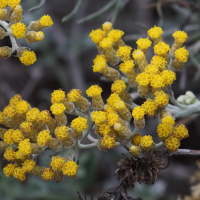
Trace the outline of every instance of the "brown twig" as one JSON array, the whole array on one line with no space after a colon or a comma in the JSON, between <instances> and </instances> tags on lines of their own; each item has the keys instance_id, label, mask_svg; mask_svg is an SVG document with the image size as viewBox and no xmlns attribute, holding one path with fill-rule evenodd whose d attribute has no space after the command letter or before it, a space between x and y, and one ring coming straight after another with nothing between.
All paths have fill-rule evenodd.
<instances>
[{"instance_id":1,"label":"brown twig","mask_svg":"<svg viewBox=\"0 0 200 200\"><path fill-rule=\"evenodd\" d=\"M200 150L196 150L184 149L178 149L178 151L171 154L171 155L175 155L188 156L200 156Z\"/></svg>"}]
</instances>

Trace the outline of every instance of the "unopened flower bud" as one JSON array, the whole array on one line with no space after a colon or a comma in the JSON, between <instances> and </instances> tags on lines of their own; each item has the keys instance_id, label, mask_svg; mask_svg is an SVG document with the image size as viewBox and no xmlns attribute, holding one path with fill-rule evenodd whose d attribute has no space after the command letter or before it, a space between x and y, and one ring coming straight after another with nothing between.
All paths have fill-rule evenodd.
<instances>
[{"instance_id":1,"label":"unopened flower bud","mask_svg":"<svg viewBox=\"0 0 200 200\"><path fill-rule=\"evenodd\" d=\"M0 39L3 39L5 35L5 30L4 29L0 27Z\"/></svg>"},{"instance_id":2,"label":"unopened flower bud","mask_svg":"<svg viewBox=\"0 0 200 200\"><path fill-rule=\"evenodd\" d=\"M132 156L137 157L140 155L141 151L141 149L137 146L134 145L130 147L130 152Z\"/></svg>"},{"instance_id":3,"label":"unopened flower bud","mask_svg":"<svg viewBox=\"0 0 200 200\"><path fill-rule=\"evenodd\" d=\"M0 20L5 21L9 18L9 13L7 9L0 8Z\"/></svg>"},{"instance_id":4,"label":"unopened flower bud","mask_svg":"<svg viewBox=\"0 0 200 200\"><path fill-rule=\"evenodd\" d=\"M6 46L2 47L0 47L0 57L5 58L7 58L11 56L12 54L12 49Z\"/></svg>"},{"instance_id":5,"label":"unopened flower bud","mask_svg":"<svg viewBox=\"0 0 200 200\"><path fill-rule=\"evenodd\" d=\"M36 42L41 41L44 39L44 35L42 31L37 32L35 31L29 31L26 33L25 40L27 43L32 43Z\"/></svg>"},{"instance_id":6,"label":"unopened flower bud","mask_svg":"<svg viewBox=\"0 0 200 200\"><path fill-rule=\"evenodd\" d=\"M13 24L16 23L21 22L22 18L22 14L23 10L21 5L17 5L14 9L11 16L11 21Z\"/></svg>"},{"instance_id":7,"label":"unopened flower bud","mask_svg":"<svg viewBox=\"0 0 200 200\"><path fill-rule=\"evenodd\" d=\"M121 123L117 123L114 125L114 129L124 141L125 138L126 140L129 139L131 131L125 126L124 127Z\"/></svg>"}]
</instances>

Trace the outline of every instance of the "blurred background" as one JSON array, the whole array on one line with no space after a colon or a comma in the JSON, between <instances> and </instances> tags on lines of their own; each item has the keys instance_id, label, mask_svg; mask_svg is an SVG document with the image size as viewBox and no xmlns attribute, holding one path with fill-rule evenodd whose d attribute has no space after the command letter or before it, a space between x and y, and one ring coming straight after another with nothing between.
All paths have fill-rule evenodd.
<instances>
[{"instance_id":1,"label":"blurred background","mask_svg":"<svg viewBox=\"0 0 200 200\"><path fill-rule=\"evenodd\" d=\"M182 72L177 72L177 79L172 86L176 98L187 91L192 91L200 98L200 22L200 0L140 0L136 1L130 0L88 0L78 1L70 0L66 1L60 0L49 0L39 9L29 12L29 9L40 4L40 0L22 0L21 4L24 10L23 14L24 18L22 22L28 25L30 21L38 20L43 14L48 14L52 17L54 24L52 27L44 29L45 39L40 42L27 45L23 39L18 39L19 45L29 47L37 53L37 62L29 67L24 66L19 62L18 58L0 59L0 109L2 110L8 103L10 98L16 94L20 94L24 100L27 100L33 107L37 107L41 110L49 109L51 93L56 89L62 88L67 93L73 88L77 88L81 90L84 96L87 88L93 84L97 84L103 88L103 95L104 101L110 94L110 82L103 82L99 80L100 74L92 72L93 60L97 54L96 46L92 42L88 36L92 29L101 28L102 23L106 21L110 21L114 23L114 28L123 30L125 34L123 38L126 44L136 48L135 41L140 37L147 38L147 30L155 25L163 27L164 32L163 37L165 42L172 45L174 40L171 35L176 30L185 30L189 36L188 40L185 44L190 53L190 57ZM116 179L113 175L117 167L115 160L120 159L124 149L118 147L107 152L101 152L97 149L91 149L83 150L80 154L80 168L76 179L67 179L61 183L47 182L31 175L27 177L26 181L22 183L13 178L6 178L1 169L0 174L0 200L74 200L78 199L77 190L83 195L86 192L88 196L92 195L96 198L102 190L115 185L117 183ZM128 193L134 197L138 196L145 200L168 200L177 199L177 195L190 195L190 178L198 168L195 163L198 157L177 156L173 156L169 168L158 173L158 181L152 186L136 184L135 188ZM183 119L177 119L177 123L184 123L188 128L190 137L182 141L180 148L200 149L200 119L198 115L193 115ZM158 143L156 128L158 123L157 119L148 118L144 130L140 133L152 135ZM39 165L47 166L50 160L49 155L53 152L45 152L40 155L38 162ZM72 17L64 23L60 21L73 10L77 2L81 3L79 7ZM0 41L0 46L10 45L8 37ZM1 167L4 167L7 163L3 158L3 152L1 152ZM153 48L148 50L147 57L149 61L153 54ZM140 98L136 98L135 103L140 104L144 101ZM68 152L63 152L66 156Z\"/></svg>"}]
</instances>

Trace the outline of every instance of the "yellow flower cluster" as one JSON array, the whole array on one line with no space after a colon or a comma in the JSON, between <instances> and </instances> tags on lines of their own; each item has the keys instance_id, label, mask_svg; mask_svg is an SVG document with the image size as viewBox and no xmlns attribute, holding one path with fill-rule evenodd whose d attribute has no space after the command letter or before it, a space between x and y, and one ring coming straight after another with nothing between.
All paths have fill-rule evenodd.
<instances>
[{"instance_id":1,"label":"yellow flower cluster","mask_svg":"<svg viewBox=\"0 0 200 200\"><path fill-rule=\"evenodd\" d=\"M50 132L49 130L44 130L40 132L37 137L37 144L41 146L43 146L47 145L48 141L52 139L52 135L51 137Z\"/></svg>"},{"instance_id":2,"label":"yellow flower cluster","mask_svg":"<svg viewBox=\"0 0 200 200\"><path fill-rule=\"evenodd\" d=\"M107 135L105 135L102 139L100 143L106 148L109 149L115 147L116 144L115 139L114 137Z\"/></svg>"},{"instance_id":3,"label":"yellow flower cluster","mask_svg":"<svg viewBox=\"0 0 200 200\"><path fill-rule=\"evenodd\" d=\"M71 128L75 129L77 132L82 132L86 130L88 126L87 123L87 119L82 117L77 117L79 118L75 118L71 123Z\"/></svg>"},{"instance_id":4,"label":"yellow flower cluster","mask_svg":"<svg viewBox=\"0 0 200 200\"><path fill-rule=\"evenodd\" d=\"M141 147L144 148L148 148L152 146L153 142L152 136L148 135L146 135L142 137L141 140Z\"/></svg>"},{"instance_id":5,"label":"yellow flower cluster","mask_svg":"<svg viewBox=\"0 0 200 200\"><path fill-rule=\"evenodd\" d=\"M121 57L119 58L123 61L127 61L131 59L130 56L132 48L129 46L122 46L117 50L116 55L116 56Z\"/></svg>"},{"instance_id":6,"label":"yellow flower cluster","mask_svg":"<svg viewBox=\"0 0 200 200\"><path fill-rule=\"evenodd\" d=\"M136 146L139 146L141 142L142 136L140 134L136 134L131 141L132 144Z\"/></svg>"},{"instance_id":7,"label":"yellow flower cluster","mask_svg":"<svg viewBox=\"0 0 200 200\"><path fill-rule=\"evenodd\" d=\"M186 51L185 47L181 48L180 48L175 51L175 58L179 61L177 62L182 62L183 63L187 62L189 54L187 50Z\"/></svg>"},{"instance_id":8,"label":"yellow flower cluster","mask_svg":"<svg viewBox=\"0 0 200 200\"><path fill-rule=\"evenodd\" d=\"M70 177L75 178L77 173L78 169L79 166L73 161L67 161L69 162L65 163L62 169L64 175L68 175Z\"/></svg>"},{"instance_id":9,"label":"yellow flower cluster","mask_svg":"<svg viewBox=\"0 0 200 200\"><path fill-rule=\"evenodd\" d=\"M101 86L100 88L98 85L94 85L92 86L88 89L86 91L87 96L89 97L100 96L102 92Z\"/></svg>"},{"instance_id":10,"label":"yellow flower cluster","mask_svg":"<svg viewBox=\"0 0 200 200\"><path fill-rule=\"evenodd\" d=\"M0 3L0 20L5 21L2 26L4 27L0 29L0 38L3 39L6 34L6 33L12 37L14 37L13 38L11 42L13 46L11 47L13 48L5 47L1 47L0 50L0 57L5 58L12 56L14 52L16 52L19 59L25 66L28 66L32 64L37 60L36 56L34 52L29 50L28 49L27 47L14 46L14 40L17 39L24 38L27 43L31 43L43 40L44 38L44 33L40 31L42 28L47 27L53 25L53 21L49 15L44 15L40 20L31 22L28 27L23 23L21 22L23 18L22 14L23 10L21 5L20 4L21 0L1 0ZM10 8L10 14L6 7L9 6Z\"/></svg>"}]
</instances>

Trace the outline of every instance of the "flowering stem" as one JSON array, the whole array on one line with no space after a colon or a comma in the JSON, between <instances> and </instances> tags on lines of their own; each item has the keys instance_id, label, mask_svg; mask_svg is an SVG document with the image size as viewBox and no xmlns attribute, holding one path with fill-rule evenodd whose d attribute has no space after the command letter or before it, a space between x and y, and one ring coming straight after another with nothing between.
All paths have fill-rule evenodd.
<instances>
[{"instance_id":1,"label":"flowering stem","mask_svg":"<svg viewBox=\"0 0 200 200\"><path fill-rule=\"evenodd\" d=\"M80 144L79 142L79 148L85 149L88 148L92 148L97 146L98 142L94 142L96 143L88 144Z\"/></svg>"},{"instance_id":2,"label":"flowering stem","mask_svg":"<svg viewBox=\"0 0 200 200\"><path fill-rule=\"evenodd\" d=\"M159 148L160 147L165 145L165 143L161 142L155 145L155 149Z\"/></svg>"},{"instance_id":3,"label":"flowering stem","mask_svg":"<svg viewBox=\"0 0 200 200\"><path fill-rule=\"evenodd\" d=\"M181 155L186 156L184 155L191 156L200 156L200 150L196 150L184 149L178 149L178 151L171 154L172 155Z\"/></svg>"}]
</instances>

